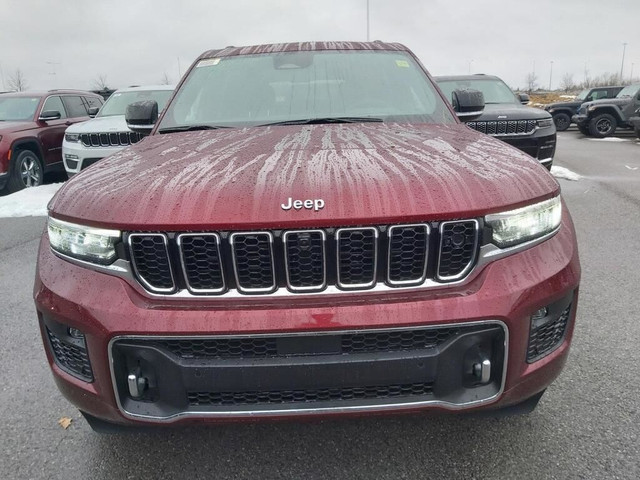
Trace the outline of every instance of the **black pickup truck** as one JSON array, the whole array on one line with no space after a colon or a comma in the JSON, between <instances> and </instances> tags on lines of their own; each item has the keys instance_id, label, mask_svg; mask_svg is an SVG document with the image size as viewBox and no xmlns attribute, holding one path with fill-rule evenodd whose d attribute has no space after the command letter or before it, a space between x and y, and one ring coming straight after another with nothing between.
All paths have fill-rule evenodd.
<instances>
[{"instance_id":1,"label":"black pickup truck","mask_svg":"<svg viewBox=\"0 0 640 480\"><path fill-rule=\"evenodd\" d=\"M598 100L583 103L579 109L578 113L572 117L572 121L576 123L583 134L601 138L613 135L618 127L627 128L634 128L631 119L640 107L640 83L635 83L627 86L622 89L615 98Z\"/></svg>"},{"instance_id":2,"label":"black pickup truck","mask_svg":"<svg viewBox=\"0 0 640 480\"><path fill-rule=\"evenodd\" d=\"M585 102L615 97L622 89L622 86L605 86L601 87L587 88L581 91L572 101L552 103L545 106L544 109L552 115L557 131L563 131L569 128L572 121L572 116L578 113L580 106Z\"/></svg>"}]
</instances>

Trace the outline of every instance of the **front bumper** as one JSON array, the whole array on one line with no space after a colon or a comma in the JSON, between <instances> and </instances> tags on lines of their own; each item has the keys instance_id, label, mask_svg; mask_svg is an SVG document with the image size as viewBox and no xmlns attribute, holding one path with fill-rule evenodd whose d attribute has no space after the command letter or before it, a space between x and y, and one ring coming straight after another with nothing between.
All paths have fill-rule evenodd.
<instances>
[{"instance_id":1,"label":"front bumper","mask_svg":"<svg viewBox=\"0 0 640 480\"><path fill-rule=\"evenodd\" d=\"M577 114L572 116L572 122L578 125L579 126L585 126L588 122L588 115L584 114Z\"/></svg>"},{"instance_id":2,"label":"front bumper","mask_svg":"<svg viewBox=\"0 0 640 480\"><path fill-rule=\"evenodd\" d=\"M106 157L116 153L126 147L87 147L79 142L69 142L64 139L62 150L65 169L70 178L94 163Z\"/></svg>"},{"instance_id":3,"label":"front bumper","mask_svg":"<svg viewBox=\"0 0 640 480\"><path fill-rule=\"evenodd\" d=\"M533 157L539 160L541 164L550 169L554 158L556 147L557 136L555 132L552 134L545 134L529 136L507 136L497 137L501 140L515 147Z\"/></svg>"},{"instance_id":4,"label":"front bumper","mask_svg":"<svg viewBox=\"0 0 640 480\"><path fill-rule=\"evenodd\" d=\"M487 264L467 284L409 293L391 293L374 297L329 295L318 298L276 298L218 299L194 303L185 299L151 299L123 279L72 264L51 253L46 236L42 239L34 293L41 329L56 383L70 401L89 414L115 423L180 423L241 418L357 413L396 410L497 408L518 403L544 390L558 375L566 359L573 330L580 270L573 226L566 210L562 226L555 236L532 248ZM460 335L423 348L398 351L359 351L351 355L339 354L334 339L352 332L365 335L426 329L430 331L459 328ZM550 354L529 363L531 315L540 308L568 300L572 305L565 333ZM51 352L49 331L52 324L61 324L83 332L92 381L83 380L62 369ZM236 357L243 344L229 341L277 336L283 356L260 357L265 342L252 349L253 357ZM228 358L192 354L211 347L205 342L218 339L228 342L226 351L237 354ZM131 375L147 381L147 397L134 398L128 383ZM493 369L484 383L471 375L475 364L489 359ZM192 345L185 355L175 354L182 338ZM386 389L381 395L378 386Z\"/></svg>"}]
</instances>

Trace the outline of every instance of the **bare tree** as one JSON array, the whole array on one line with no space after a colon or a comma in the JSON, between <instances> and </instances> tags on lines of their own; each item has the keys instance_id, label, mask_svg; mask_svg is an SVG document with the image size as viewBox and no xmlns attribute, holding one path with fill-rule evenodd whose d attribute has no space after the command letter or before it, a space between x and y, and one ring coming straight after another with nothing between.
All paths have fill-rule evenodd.
<instances>
[{"instance_id":1,"label":"bare tree","mask_svg":"<svg viewBox=\"0 0 640 480\"><path fill-rule=\"evenodd\" d=\"M20 69L17 69L14 73L9 75L8 84L9 89L20 92L24 91L28 88L28 84L24 75Z\"/></svg>"},{"instance_id":2,"label":"bare tree","mask_svg":"<svg viewBox=\"0 0 640 480\"><path fill-rule=\"evenodd\" d=\"M108 90L109 88L107 82L107 76L103 74L99 74L96 78L93 83L97 90Z\"/></svg>"},{"instance_id":3,"label":"bare tree","mask_svg":"<svg viewBox=\"0 0 640 480\"><path fill-rule=\"evenodd\" d=\"M170 85L171 83L171 81L169 77L166 72L164 72L160 84L163 85Z\"/></svg>"},{"instance_id":4,"label":"bare tree","mask_svg":"<svg viewBox=\"0 0 640 480\"><path fill-rule=\"evenodd\" d=\"M567 73L562 77L561 83L561 87L563 91L568 92L575 89L577 87L576 86L573 79L573 74Z\"/></svg>"},{"instance_id":5,"label":"bare tree","mask_svg":"<svg viewBox=\"0 0 640 480\"><path fill-rule=\"evenodd\" d=\"M527 88L528 93L530 93L536 89L537 85L537 76L535 72L531 72L526 75L525 79L525 83Z\"/></svg>"}]
</instances>

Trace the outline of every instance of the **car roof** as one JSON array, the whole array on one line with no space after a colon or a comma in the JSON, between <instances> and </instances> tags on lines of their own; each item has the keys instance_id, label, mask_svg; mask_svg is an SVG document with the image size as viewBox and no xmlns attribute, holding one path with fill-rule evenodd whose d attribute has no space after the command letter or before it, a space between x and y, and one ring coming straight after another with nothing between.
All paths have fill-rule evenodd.
<instances>
[{"instance_id":1,"label":"car roof","mask_svg":"<svg viewBox=\"0 0 640 480\"><path fill-rule=\"evenodd\" d=\"M143 86L133 86L129 87L121 88L112 93L119 93L135 91L171 91L175 90L175 85L145 85Z\"/></svg>"},{"instance_id":2,"label":"car roof","mask_svg":"<svg viewBox=\"0 0 640 480\"><path fill-rule=\"evenodd\" d=\"M432 77L437 81L442 81L463 80L484 80L488 79L493 80L502 80L498 77L493 75L479 74L473 74L469 75L456 75L436 76Z\"/></svg>"},{"instance_id":3,"label":"car roof","mask_svg":"<svg viewBox=\"0 0 640 480\"><path fill-rule=\"evenodd\" d=\"M53 89L55 90L41 91L32 91L12 92L8 92L0 93L1 95L17 97L43 97L51 95L71 94L96 97L99 97L100 95L90 92L81 90L63 89Z\"/></svg>"},{"instance_id":4,"label":"car roof","mask_svg":"<svg viewBox=\"0 0 640 480\"><path fill-rule=\"evenodd\" d=\"M401 44L397 43L386 43L381 41L367 42L359 42L338 41L334 42L307 42L289 43L269 44L239 47L229 46L222 49L215 49L204 52L197 60L201 59L247 55L264 54L284 52L310 51L363 50L379 50L402 51L408 51L408 48Z\"/></svg>"}]
</instances>

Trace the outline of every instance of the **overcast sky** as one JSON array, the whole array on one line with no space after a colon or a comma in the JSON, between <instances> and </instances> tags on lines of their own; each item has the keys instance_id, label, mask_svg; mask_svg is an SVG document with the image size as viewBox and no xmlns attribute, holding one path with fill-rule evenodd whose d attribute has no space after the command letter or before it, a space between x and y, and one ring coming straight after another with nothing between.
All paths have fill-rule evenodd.
<instances>
[{"instance_id":1,"label":"overcast sky","mask_svg":"<svg viewBox=\"0 0 640 480\"><path fill-rule=\"evenodd\" d=\"M306 40L366 40L366 0L0 0L0 65L5 84L10 74L21 68L30 89L69 88L93 89L97 77L102 74L111 88L137 84L160 83L165 73L174 84L200 53L211 48ZM469 71L499 75L513 87L525 86L525 75L534 68L541 86L548 88L551 60L553 64L552 87L557 88L565 74L570 73L577 82L584 79L585 64L591 76L609 72L620 72L624 41L627 43L623 77L630 77L633 62L634 77L640 77L640 0L370 0L370 38L404 43L415 52L432 74L465 74Z\"/></svg>"}]
</instances>

